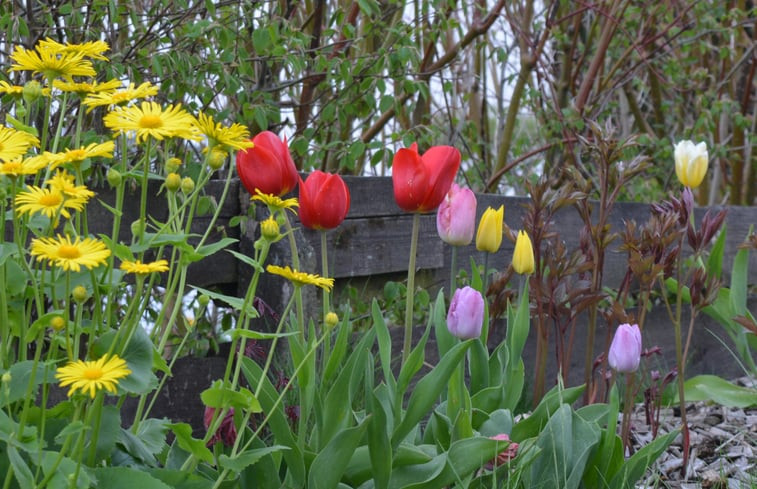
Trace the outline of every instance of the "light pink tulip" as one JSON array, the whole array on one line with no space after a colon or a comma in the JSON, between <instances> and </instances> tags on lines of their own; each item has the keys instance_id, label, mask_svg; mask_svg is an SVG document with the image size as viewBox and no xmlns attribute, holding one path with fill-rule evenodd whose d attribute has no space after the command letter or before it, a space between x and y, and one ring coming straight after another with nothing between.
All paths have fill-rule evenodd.
<instances>
[{"instance_id":1,"label":"light pink tulip","mask_svg":"<svg viewBox=\"0 0 757 489\"><path fill-rule=\"evenodd\" d=\"M622 324L617 329L609 350L608 358L609 366L618 372L628 373L637 371L639 365L642 347L641 333L638 325Z\"/></svg>"},{"instance_id":2,"label":"light pink tulip","mask_svg":"<svg viewBox=\"0 0 757 489\"><path fill-rule=\"evenodd\" d=\"M455 290L449 309L447 319L447 327L451 334L462 339L469 339L479 337L482 329L484 312L484 300L481 294L476 290L468 286Z\"/></svg>"},{"instance_id":3,"label":"light pink tulip","mask_svg":"<svg viewBox=\"0 0 757 489\"><path fill-rule=\"evenodd\" d=\"M461 188L454 182L437 210L437 228L439 236L444 242L456 246L465 246L472 242L475 230L476 220L476 207L477 203L475 195L469 188Z\"/></svg>"}]
</instances>

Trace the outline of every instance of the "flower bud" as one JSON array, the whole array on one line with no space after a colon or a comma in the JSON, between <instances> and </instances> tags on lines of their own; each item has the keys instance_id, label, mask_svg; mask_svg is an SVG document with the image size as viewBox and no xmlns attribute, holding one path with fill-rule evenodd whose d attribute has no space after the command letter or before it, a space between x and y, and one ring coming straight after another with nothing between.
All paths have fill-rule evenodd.
<instances>
[{"instance_id":1,"label":"flower bud","mask_svg":"<svg viewBox=\"0 0 757 489\"><path fill-rule=\"evenodd\" d=\"M181 188L182 182L181 176L177 173L169 173L166 177L165 182L165 186L168 191L174 193Z\"/></svg>"},{"instance_id":2,"label":"flower bud","mask_svg":"<svg viewBox=\"0 0 757 489\"><path fill-rule=\"evenodd\" d=\"M0 379L3 385L7 385L11 383L12 377L11 373L8 371L4 373L3 373Z\"/></svg>"},{"instance_id":3,"label":"flower bud","mask_svg":"<svg viewBox=\"0 0 757 489\"><path fill-rule=\"evenodd\" d=\"M43 95L42 87L39 82L35 80L31 80L25 84L23 88L23 96L24 100L28 103L33 103Z\"/></svg>"},{"instance_id":4,"label":"flower bud","mask_svg":"<svg viewBox=\"0 0 757 489\"><path fill-rule=\"evenodd\" d=\"M486 209L481 218L476 236L476 248L480 251L485 251L491 253L495 253L499 250L502 240L502 231L504 216L504 206L502 205L496 210L490 207Z\"/></svg>"},{"instance_id":5,"label":"flower bud","mask_svg":"<svg viewBox=\"0 0 757 489\"><path fill-rule=\"evenodd\" d=\"M447 327L451 334L462 339L469 339L479 337L482 329L484 313L484 300L480 292L468 286L455 290L449 309L447 319Z\"/></svg>"},{"instance_id":6,"label":"flower bud","mask_svg":"<svg viewBox=\"0 0 757 489\"><path fill-rule=\"evenodd\" d=\"M200 294L197 299L198 303L200 307L204 308L208 305L210 301L210 297L208 295L204 294Z\"/></svg>"},{"instance_id":7,"label":"flower bud","mask_svg":"<svg viewBox=\"0 0 757 489\"><path fill-rule=\"evenodd\" d=\"M175 157L167 159L164 166L167 173L176 173L182 164L182 160Z\"/></svg>"},{"instance_id":8,"label":"flower bud","mask_svg":"<svg viewBox=\"0 0 757 489\"><path fill-rule=\"evenodd\" d=\"M180 186L181 190L184 195L188 195L193 191L195 187L195 183L192 179L191 177L185 177L181 180L181 184Z\"/></svg>"},{"instance_id":9,"label":"flower bud","mask_svg":"<svg viewBox=\"0 0 757 489\"><path fill-rule=\"evenodd\" d=\"M697 188L702 182L708 169L708 150L705 142L701 142L696 145L690 140L684 140L675 145L674 150L675 169L677 177L684 186L691 188Z\"/></svg>"},{"instance_id":10,"label":"flower bud","mask_svg":"<svg viewBox=\"0 0 757 489\"><path fill-rule=\"evenodd\" d=\"M131 232L133 236L139 236L143 230L142 226L142 222L139 218L131 223L130 228Z\"/></svg>"},{"instance_id":11,"label":"flower bud","mask_svg":"<svg viewBox=\"0 0 757 489\"><path fill-rule=\"evenodd\" d=\"M280 236L280 228L278 223L271 215L265 220L260 223L261 229L261 234L263 238L267 240L272 242L277 240Z\"/></svg>"},{"instance_id":12,"label":"flower bud","mask_svg":"<svg viewBox=\"0 0 757 489\"><path fill-rule=\"evenodd\" d=\"M325 319L325 324L327 328L331 329L335 327L338 323L339 322L339 318L337 314L332 311L331 311L326 314Z\"/></svg>"},{"instance_id":13,"label":"flower bud","mask_svg":"<svg viewBox=\"0 0 757 489\"><path fill-rule=\"evenodd\" d=\"M122 176L120 172L113 168L109 168L107 172L106 177L108 184L112 187L116 187L120 185L122 181Z\"/></svg>"},{"instance_id":14,"label":"flower bud","mask_svg":"<svg viewBox=\"0 0 757 489\"><path fill-rule=\"evenodd\" d=\"M461 188L454 182L437 210L437 230L440 237L443 241L454 246L464 246L470 244L473 239L475 228L475 222L477 201L474 192L467 188Z\"/></svg>"},{"instance_id":15,"label":"flower bud","mask_svg":"<svg viewBox=\"0 0 757 489\"><path fill-rule=\"evenodd\" d=\"M74 288L72 292L72 297L74 301L80 304L84 302L89 298L89 294L86 287L79 285Z\"/></svg>"},{"instance_id":16,"label":"flower bud","mask_svg":"<svg viewBox=\"0 0 757 489\"><path fill-rule=\"evenodd\" d=\"M57 332L61 331L66 325L66 320L61 316L53 316L50 321L50 325L53 330Z\"/></svg>"},{"instance_id":17,"label":"flower bud","mask_svg":"<svg viewBox=\"0 0 757 489\"><path fill-rule=\"evenodd\" d=\"M528 235L525 231L521 230L518 234L516 241L512 262L513 268L518 274L530 274L534 272L535 266L535 262L532 244Z\"/></svg>"},{"instance_id":18,"label":"flower bud","mask_svg":"<svg viewBox=\"0 0 757 489\"><path fill-rule=\"evenodd\" d=\"M213 170L218 170L225 164L228 153L220 148L215 147L210 150L207 160L209 167Z\"/></svg>"},{"instance_id":19,"label":"flower bud","mask_svg":"<svg viewBox=\"0 0 757 489\"><path fill-rule=\"evenodd\" d=\"M619 325L610 347L608 355L608 362L611 368L619 372L629 373L637 370L639 365L642 347L641 333L638 324L631 325L626 323Z\"/></svg>"}]
</instances>

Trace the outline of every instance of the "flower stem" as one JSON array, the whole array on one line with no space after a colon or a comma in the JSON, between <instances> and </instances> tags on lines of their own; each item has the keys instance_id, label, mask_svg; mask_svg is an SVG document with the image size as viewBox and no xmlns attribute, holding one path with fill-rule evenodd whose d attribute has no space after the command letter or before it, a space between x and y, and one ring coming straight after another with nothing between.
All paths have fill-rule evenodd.
<instances>
[{"instance_id":1,"label":"flower stem","mask_svg":"<svg viewBox=\"0 0 757 489\"><path fill-rule=\"evenodd\" d=\"M624 396L623 415L621 431L621 437L624 449L625 450L630 448L629 436L630 432L630 426L631 410L633 403L633 395L635 375L634 372L626 373L626 387Z\"/></svg>"},{"instance_id":2,"label":"flower stem","mask_svg":"<svg viewBox=\"0 0 757 489\"><path fill-rule=\"evenodd\" d=\"M414 213L413 218L409 263L408 268L407 291L404 338L402 354L402 365L404 365L409 355L412 344L413 315L414 305L415 273L417 248L420 220L420 213Z\"/></svg>"},{"instance_id":3,"label":"flower stem","mask_svg":"<svg viewBox=\"0 0 757 489\"><path fill-rule=\"evenodd\" d=\"M458 247L453 245L452 249L450 269L450 277L449 296L450 302L454 295L456 288L457 266L457 257Z\"/></svg>"},{"instance_id":4,"label":"flower stem","mask_svg":"<svg viewBox=\"0 0 757 489\"><path fill-rule=\"evenodd\" d=\"M321 251L322 273L322 277L329 277L328 252L326 234L325 230L320 230L321 246ZM326 329L326 317L330 310L330 293L327 289L322 289L322 298L323 316L322 314L323 324L322 328L325 332ZM325 366L330 354L330 348L331 344L330 335L327 336L324 342L322 361L323 360L324 368Z\"/></svg>"}]
</instances>

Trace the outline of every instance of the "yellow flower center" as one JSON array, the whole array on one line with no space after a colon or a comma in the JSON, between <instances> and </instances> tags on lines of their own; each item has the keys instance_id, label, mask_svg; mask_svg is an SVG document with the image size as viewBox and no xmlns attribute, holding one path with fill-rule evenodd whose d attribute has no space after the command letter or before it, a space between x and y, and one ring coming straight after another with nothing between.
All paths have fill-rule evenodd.
<instances>
[{"instance_id":1,"label":"yellow flower center","mask_svg":"<svg viewBox=\"0 0 757 489\"><path fill-rule=\"evenodd\" d=\"M101 378L103 374L102 369L101 369L97 367L91 367L86 369L85 369L83 373L83 376L89 380L96 380Z\"/></svg>"},{"instance_id":2,"label":"yellow flower center","mask_svg":"<svg viewBox=\"0 0 757 489\"><path fill-rule=\"evenodd\" d=\"M69 259L75 259L80 257L81 255L78 247L71 245L64 244L59 247L58 252L58 256L62 258Z\"/></svg>"},{"instance_id":3,"label":"yellow flower center","mask_svg":"<svg viewBox=\"0 0 757 489\"><path fill-rule=\"evenodd\" d=\"M40 205L46 207L57 207L61 204L62 200L61 195L54 193L50 194L46 194L40 197L39 202Z\"/></svg>"},{"instance_id":4,"label":"yellow flower center","mask_svg":"<svg viewBox=\"0 0 757 489\"><path fill-rule=\"evenodd\" d=\"M19 161L16 161L12 162L8 162L3 165L3 168L6 173L16 173L21 171L22 167L21 163ZM2 145L0 145L0 150L2 150Z\"/></svg>"},{"instance_id":5,"label":"yellow flower center","mask_svg":"<svg viewBox=\"0 0 757 489\"><path fill-rule=\"evenodd\" d=\"M118 93L114 93L111 97L112 101L116 104L126 101L130 100L130 94L125 92L120 92Z\"/></svg>"},{"instance_id":6,"label":"yellow flower center","mask_svg":"<svg viewBox=\"0 0 757 489\"><path fill-rule=\"evenodd\" d=\"M68 157L69 157L71 161L75 161L84 160L87 156L86 152L82 149L75 149L77 150L72 150L68 152Z\"/></svg>"},{"instance_id":7,"label":"yellow flower center","mask_svg":"<svg viewBox=\"0 0 757 489\"><path fill-rule=\"evenodd\" d=\"M162 120L159 116L151 114L147 114L142 116L139 122L140 127L148 129L155 129L160 128L163 124Z\"/></svg>"}]
</instances>

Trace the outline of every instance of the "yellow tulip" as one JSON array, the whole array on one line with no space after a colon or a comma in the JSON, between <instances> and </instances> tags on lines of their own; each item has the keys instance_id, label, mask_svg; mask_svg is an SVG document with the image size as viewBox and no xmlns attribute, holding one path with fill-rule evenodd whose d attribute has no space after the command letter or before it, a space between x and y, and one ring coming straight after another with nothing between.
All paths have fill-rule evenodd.
<instances>
[{"instance_id":1,"label":"yellow tulip","mask_svg":"<svg viewBox=\"0 0 757 489\"><path fill-rule=\"evenodd\" d=\"M512 262L513 268L518 274L529 274L534 272L535 264L533 249L531 241L528 235L525 231L521 230L518 234L516 241Z\"/></svg>"},{"instance_id":2,"label":"yellow tulip","mask_svg":"<svg viewBox=\"0 0 757 489\"><path fill-rule=\"evenodd\" d=\"M675 145L674 149L675 171L680 182L685 186L692 188L698 187L702 182L707 171L708 165L708 151L705 141L695 145L692 141L684 140Z\"/></svg>"},{"instance_id":3,"label":"yellow tulip","mask_svg":"<svg viewBox=\"0 0 757 489\"><path fill-rule=\"evenodd\" d=\"M488 207L481 217L476 237L476 248L481 251L485 251L493 254L499 250L502 240L502 231L504 216L504 207L502 204L496 211L492 207Z\"/></svg>"}]
</instances>

